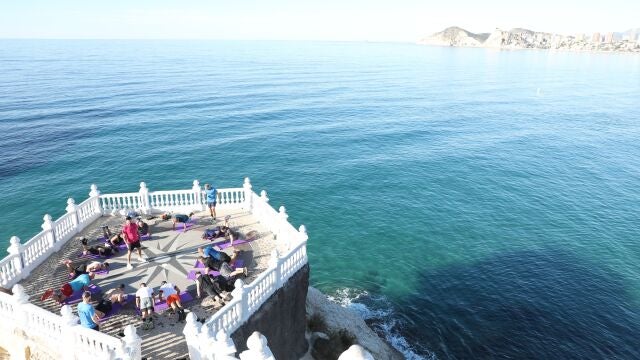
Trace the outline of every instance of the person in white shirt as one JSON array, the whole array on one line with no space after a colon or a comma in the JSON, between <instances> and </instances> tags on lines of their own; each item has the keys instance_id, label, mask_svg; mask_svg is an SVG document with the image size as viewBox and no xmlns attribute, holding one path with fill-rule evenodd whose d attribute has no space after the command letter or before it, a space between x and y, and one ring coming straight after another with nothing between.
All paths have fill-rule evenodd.
<instances>
[{"instance_id":1,"label":"person in white shirt","mask_svg":"<svg viewBox=\"0 0 640 360\"><path fill-rule=\"evenodd\" d=\"M162 281L159 289L158 296L158 302L162 302L165 297L168 297L173 294L176 294L175 286L171 283L165 282L167 281Z\"/></svg>"},{"instance_id":2,"label":"person in white shirt","mask_svg":"<svg viewBox=\"0 0 640 360\"><path fill-rule=\"evenodd\" d=\"M154 327L152 316L154 310L153 306L155 297L154 294L153 289L146 286L146 283L141 283L141 287L137 290L136 295L136 307L140 308L143 323L142 326L143 329L153 329Z\"/></svg>"}]
</instances>

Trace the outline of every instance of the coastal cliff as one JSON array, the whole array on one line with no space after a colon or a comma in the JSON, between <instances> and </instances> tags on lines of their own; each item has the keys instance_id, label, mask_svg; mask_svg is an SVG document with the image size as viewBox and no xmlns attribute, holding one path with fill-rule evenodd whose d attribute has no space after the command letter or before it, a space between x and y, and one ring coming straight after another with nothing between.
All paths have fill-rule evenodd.
<instances>
[{"instance_id":1,"label":"coastal cliff","mask_svg":"<svg viewBox=\"0 0 640 360\"><path fill-rule=\"evenodd\" d=\"M503 49L539 49L554 50L587 51L632 52L640 52L640 28L628 30L624 32L595 33L591 34L560 35L548 32L541 32L520 28L508 30L495 29L492 33L482 33L476 34L458 27L451 27L423 38L418 41L419 44L427 45L461 47L479 47Z\"/></svg>"}]
</instances>

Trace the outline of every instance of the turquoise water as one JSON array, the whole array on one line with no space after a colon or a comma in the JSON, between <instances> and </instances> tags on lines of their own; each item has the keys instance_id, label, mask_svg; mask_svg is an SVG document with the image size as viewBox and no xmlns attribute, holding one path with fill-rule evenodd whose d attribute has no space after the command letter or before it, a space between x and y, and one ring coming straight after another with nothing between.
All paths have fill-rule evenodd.
<instances>
[{"instance_id":1,"label":"turquoise water","mask_svg":"<svg viewBox=\"0 0 640 360\"><path fill-rule=\"evenodd\" d=\"M638 215L640 208L640 57L631 55L437 48L403 44L275 42L127 41L0 41L0 202L4 213L0 228L0 243L5 248L12 234L27 240L39 230L43 214L62 215L68 197L85 200L92 182L104 192L136 191L141 180L152 190L190 188L193 178L222 187L240 187L244 176L250 176L255 190L267 189L273 206L285 205L295 226L304 223L310 234L309 251L313 284L361 314L409 358L640 358L640 255Z\"/></svg>"}]
</instances>

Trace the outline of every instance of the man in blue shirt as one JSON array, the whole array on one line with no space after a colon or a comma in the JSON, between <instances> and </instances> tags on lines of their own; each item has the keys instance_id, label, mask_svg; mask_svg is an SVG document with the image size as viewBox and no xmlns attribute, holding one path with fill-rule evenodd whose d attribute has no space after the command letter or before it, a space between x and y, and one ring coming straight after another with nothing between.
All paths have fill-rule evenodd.
<instances>
[{"instance_id":1,"label":"man in blue shirt","mask_svg":"<svg viewBox=\"0 0 640 360\"><path fill-rule=\"evenodd\" d=\"M95 311L94 306L90 303L91 299L91 292L85 291L82 296L82 302L77 305L77 310L80 320L81 325L90 329L99 331L99 318Z\"/></svg>"},{"instance_id":2,"label":"man in blue shirt","mask_svg":"<svg viewBox=\"0 0 640 360\"><path fill-rule=\"evenodd\" d=\"M217 203L217 190L209 184L205 184L205 191L206 195L207 205L210 210L211 215L214 221L216 218L216 212L215 208Z\"/></svg>"}]
</instances>

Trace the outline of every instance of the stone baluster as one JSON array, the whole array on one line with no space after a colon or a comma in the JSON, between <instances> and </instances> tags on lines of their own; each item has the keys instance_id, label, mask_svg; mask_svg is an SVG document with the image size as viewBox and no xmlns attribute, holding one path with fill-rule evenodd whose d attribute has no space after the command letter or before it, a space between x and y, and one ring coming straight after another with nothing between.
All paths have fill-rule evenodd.
<instances>
[{"instance_id":1,"label":"stone baluster","mask_svg":"<svg viewBox=\"0 0 640 360\"><path fill-rule=\"evenodd\" d=\"M23 286L19 284L15 284L12 288L12 300L13 298L15 304L28 304L29 295L26 293Z\"/></svg>"},{"instance_id":2,"label":"stone baluster","mask_svg":"<svg viewBox=\"0 0 640 360\"><path fill-rule=\"evenodd\" d=\"M232 340L223 328L217 332L213 350L214 359L217 360L236 359L234 356L237 351L236 347Z\"/></svg>"},{"instance_id":3,"label":"stone baluster","mask_svg":"<svg viewBox=\"0 0 640 360\"><path fill-rule=\"evenodd\" d=\"M206 210L205 206L206 202L207 201L203 202L202 197L202 189L198 180L194 180L193 183L192 190L194 198L195 203L194 204L194 208L196 208L200 210L201 211Z\"/></svg>"},{"instance_id":4,"label":"stone baluster","mask_svg":"<svg viewBox=\"0 0 640 360\"><path fill-rule=\"evenodd\" d=\"M240 322L244 322L248 317L248 300L245 294L245 287L244 283L241 279L237 279L234 284L234 289L232 292L233 299L240 299L240 306L238 311L238 315L240 319Z\"/></svg>"},{"instance_id":5,"label":"stone baluster","mask_svg":"<svg viewBox=\"0 0 640 360\"><path fill-rule=\"evenodd\" d=\"M201 325L197 320L196 315L192 312L187 314L185 327L183 330L188 349L189 357L192 360L203 360L200 351L199 341L199 337Z\"/></svg>"},{"instance_id":6,"label":"stone baluster","mask_svg":"<svg viewBox=\"0 0 640 360\"><path fill-rule=\"evenodd\" d=\"M44 231L50 249L51 248L55 248L55 251L57 251L59 247L56 243L56 237L54 229L55 224L54 223L51 216L49 214L45 214L43 218L43 223L41 227Z\"/></svg>"},{"instance_id":7,"label":"stone baluster","mask_svg":"<svg viewBox=\"0 0 640 360\"><path fill-rule=\"evenodd\" d=\"M134 325L130 324L124 328L124 333L125 335L123 339L125 353L122 355L127 356L125 359L130 360L141 360L142 356L141 347L142 340L140 336L138 336Z\"/></svg>"},{"instance_id":8,"label":"stone baluster","mask_svg":"<svg viewBox=\"0 0 640 360\"><path fill-rule=\"evenodd\" d=\"M247 210L251 212L253 211L253 205L252 186L249 177L245 177L243 186L244 190L245 204L244 203L245 210Z\"/></svg>"},{"instance_id":9,"label":"stone baluster","mask_svg":"<svg viewBox=\"0 0 640 360\"><path fill-rule=\"evenodd\" d=\"M374 360L373 356L365 349L361 346L356 344L350 347L339 356L338 360Z\"/></svg>"},{"instance_id":10,"label":"stone baluster","mask_svg":"<svg viewBox=\"0 0 640 360\"><path fill-rule=\"evenodd\" d=\"M273 249L271 252L271 256L268 263L270 269L273 269L276 283L275 284L275 288L278 289L282 286L282 275L280 271L280 264L281 260L278 253L277 249Z\"/></svg>"},{"instance_id":11,"label":"stone baluster","mask_svg":"<svg viewBox=\"0 0 640 360\"><path fill-rule=\"evenodd\" d=\"M280 206L278 215L277 234L277 240L281 241L284 238L286 238L285 233L286 226L287 224L288 214L286 213L286 209L284 206ZM290 246L290 239L287 238L287 244L289 248Z\"/></svg>"},{"instance_id":12,"label":"stone baluster","mask_svg":"<svg viewBox=\"0 0 640 360\"><path fill-rule=\"evenodd\" d=\"M73 225L74 233L78 233L82 230L79 225L80 225L79 220L77 214L77 204L76 206L75 201L73 198L69 198L68 197L66 210L67 214L70 214L71 221Z\"/></svg>"},{"instance_id":13,"label":"stone baluster","mask_svg":"<svg viewBox=\"0 0 640 360\"><path fill-rule=\"evenodd\" d=\"M145 182L141 182L140 184L139 195L139 204L140 208L139 211L143 214L150 214L151 212L150 202L149 195L149 191Z\"/></svg>"},{"instance_id":14,"label":"stone baluster","mask_svg":"<svg viewBox=\"0 0 640 360\"><path fill-rule=\"evenodd\" d=\"M10 245L7 250L11 258L13 268L15 269L16 278L12 279L13 281L17 278L22 278L22 276L17 276L23 272L24 266L22 256L23 247L21 244L20 238L16 236L12 236L10 240Z\"/></svg>"},{"instance_id":15,"label":"stone baluster","mask_svg":"<svg viewBox=\"0 0 640 360\"><path fill-rule=\"evenodd\" d=\"M240 360L276 360L272 353L267 344L268 344L266 337L260 333L255 330L247 340L247 346L248 350L244 351L240 354Z\"/></svg>"},{"instance_id":16,"label":"stone baluster","mask_svg":"<svg viewBox=\"0 0 640 360\"><path fill-rule=\"evenodd\" d=\"M67 349L67 351L62 350L63 359L67 360L74 360L76 356L75 352L77 352L76 347L76 327L77 327L79 318L73 314L72 307L69 305L62 306L60 311L63 321L64 326L62 328L62 336L64 343L62 349ZM75 349L72 351L68 351L70 349Z\"/></svg>"},{"instance_id":17,"label":"stone baluster","mask_svg":"<svg viewBox=\"0 0 640 360\"><path fill-rule=\"evenodd\" d=\"M90 188L91 189L89 195L90 198L93 199L93 207L102 215L104 215L104 210L101 205L99 197L100 196L100 192L98 189L97 185L93 184L92 184Z\"/></svg>"}]
</instances>

